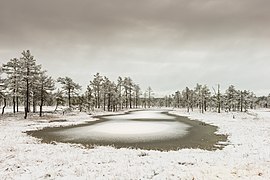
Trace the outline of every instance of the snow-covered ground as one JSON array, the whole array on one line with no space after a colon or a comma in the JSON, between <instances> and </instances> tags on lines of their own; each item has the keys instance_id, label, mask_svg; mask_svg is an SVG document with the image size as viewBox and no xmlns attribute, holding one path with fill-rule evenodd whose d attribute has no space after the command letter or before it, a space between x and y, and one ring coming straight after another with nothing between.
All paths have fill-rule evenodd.
<instances>
[{"instance_id":1,"label":"snow-covered ground","mask_svg":"<svg viewBox=\"0 0 270 180\"><path fill-rule=\"evenodd\" d=\"M188 116L192 119L198 119L204 122L212 124L219 127L218 133L229 134L229 144L222 150L212 151L208 151L197 149L184 149L177 151L164 152L128 149L124 148L120 149L116 149L112 147L97 147L93 149L86 149L77 145L59 143L45 144L34 138L23 133L25 131L51 126L62 126L96 120L87 114L81 113L74 113L56 118L52 114L41 120L37 117L31 117L27 121L12 115L1 117L0 122L0 179L194 179L270 179L270 110L263 109L252 111L248 113L208 113L202 114L195 112L188 114L183 110L175 110L170 113L175 114ZM53 120L68 120L65 122L53 122Z\"/></svg>"}]
</instances>

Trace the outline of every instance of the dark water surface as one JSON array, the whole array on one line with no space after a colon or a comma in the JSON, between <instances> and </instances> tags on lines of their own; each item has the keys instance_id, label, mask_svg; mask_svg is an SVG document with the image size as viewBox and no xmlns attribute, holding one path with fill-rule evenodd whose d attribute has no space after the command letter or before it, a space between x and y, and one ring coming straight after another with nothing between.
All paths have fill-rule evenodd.
<instances>
[{"instance_id":1,"label":"dark water surface","mask_svg":"<svg viewBox=\"0 0 270 180\"><path fill-rule=\"evenodd\" d=\"M76 143L84 145L88 147L92 147L95 145L109 145L118 148L126 147L131 148L137 148L151 150L162 150L160 151L176 150L186 148L198 148L208 150L223 149L223 143L218 143L227 141L227 136L215 134L217 127L194 120L191 120L186 117L171 115L166 111L144 110L146 111L134 111L123 115L105 116L100 116L98 121L93 121L86 124L63 127L47 128L36 131L28 131L27 134L40 139L44 142L49 143L53 141L68 143Z\"/></svg>"}]
</instances>

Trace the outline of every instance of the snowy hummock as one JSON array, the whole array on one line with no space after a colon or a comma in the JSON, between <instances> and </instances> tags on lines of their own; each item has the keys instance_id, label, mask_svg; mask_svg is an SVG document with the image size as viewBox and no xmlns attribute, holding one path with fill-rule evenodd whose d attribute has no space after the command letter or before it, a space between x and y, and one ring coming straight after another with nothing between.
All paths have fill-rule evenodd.
<instances>
[{"instance_id":1,"label":"snowy hummock","mask_svg":"<svg viewBox=\"0 0 270 180\"><path fill-rule=\"evenodd\" d=\"M194 179L270 179L270 112L266 109L262 110L251 111L248 113L210 113L200 114L198 111L188 114L183 110L175 110L170 113L187 116L193 119L198 119L204 122L215 125L219 127L218 133L223 133L229 135L229 141L227 146L222 150L212 151L208 151L197 149L184 149L177 151L172 151L166 152L128 149L124 148L120 149L116 149L112 147L97 147L93 149L87 149L79 147L76 145L60 143L54 144L45 144L34 138L21 132L28 130L38 129L50 126L63 126L82 123L88 121L97 120L82 113L73 113L72 116L58 117L67 120L67 122L58 122L48 123L46 119L42 120L32 118L28 120L12 117L1 117L0 124L0 179L98 179Z\"/></svg>"}]
</instances>

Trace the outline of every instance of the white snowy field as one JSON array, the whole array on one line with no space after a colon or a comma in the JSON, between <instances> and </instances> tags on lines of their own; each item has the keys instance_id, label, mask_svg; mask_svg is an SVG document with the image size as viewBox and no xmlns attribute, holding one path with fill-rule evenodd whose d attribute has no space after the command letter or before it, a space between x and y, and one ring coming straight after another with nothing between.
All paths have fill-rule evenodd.
<instances>
[{"instance_id":1,"label":"white snowy field","mask_svg":"<svg viewBox=\"0 0 270 180\"><path fill-rule=\"evenodd\" d=\"M185 116L218 126L219 128L218 133L229 134L229 144L222 150L212 151L208 151L197 149L184 149L177 151L164 152L128 149L124 148L120 149L116 149L112 147L97 147L93 149L86 149L76 145L60 143L46 144L42 143L37 139L27 135L23 132L29 130L38 129L51 126L63 126L73 124L77 124L97 120L83 113L74 113L56 118L52 116L41 120L37 117L32 117L28 120L11 116L1 116L0 123L0 179L194 179L270 179L270 110L266 109L251 111L248 113L208 113L202 114L195 112L188 114L184 110L176 109L170 113ZM49 123L48 120L58 120L67 120L67 122L53 122Z\"/></svg>"}]
</instances>

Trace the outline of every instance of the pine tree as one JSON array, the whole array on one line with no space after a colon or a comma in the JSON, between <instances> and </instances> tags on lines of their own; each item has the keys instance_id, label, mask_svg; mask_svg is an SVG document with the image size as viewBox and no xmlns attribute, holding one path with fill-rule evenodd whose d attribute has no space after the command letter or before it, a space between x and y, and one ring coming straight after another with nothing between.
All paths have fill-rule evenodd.
<instances>
[{"instance_id":1,"label":"pine tree","mask_svg":"<svg viewBox=\"0 0 270 180\"><path fill-rule=\"evenodd\" d=\"M41 65L39 65L35 67L32 75L32 79L30 83L30 93L32 97L32 99L33 113L37 112L36 111L36 108L38 100L39 100L40 82L40 76L42 72L41 69Z\"/></svg>"},{"instance_id":2,"label":"pine tree","mask_svg":"<svg viewBox=\"0 0 270 180\"><path fill-rule=\"evenodd\" d=\"M77 94L77 91L81 90L81 86L78 84L74 82L73 81L71 78L67 77L63 78L59 77L57 80L61 85L62 83L62 88L65 93L67 94L68 98L68 105L70 109L71 107L71 99L73 95Z\"/></svg>"},{"instance_id":3,"label":"pine tree","mask_svg":"<svg viewBox=\"0 0 270 180\"><path fill-rule=\"evenodd\" d=\"M39 80L39 88L40 104L40 118L42 115L42 106L43 108L45 98L48 96L49 92L50 91L54 90L54 82L52 78L47 76L45 73L45 71L44 71L40 73Z\"/></svg>"},{"instance_id":4,"label":"pine tree","mask_svg":"<svg viewBox=\"0 0 270 180\"><path fill-rule=\"evenodd\" d=\"M56 101L56 105L55 110L56 111L59 105L64 105L65 100L64 99L63 95L63 91L61 91L58 89L56 93L54 95Z\"/></svg>"},{"instance_id":5,"label":"pine tree","mask_svg":"<svg viewBox=\"0 0 270 180\"><path fill-rule=\"evenodd\" d=\"M225 103L226 107L230 112L231 110L235 111L236 107L236 102L237 92L234 86L232 85L226 90L225 95Z\"/></svg>"},{"instance_id":6,"label":"pine tree","mask_svg":"<svg viewBox=\"0 0 270 180\"><path fill-rule=\"evenodd\" d=\"M134 99L135 103L135 107L137 108L139 103L140 95L140 88L138 84L135 84L134 86L135 96L134 94L135 101Z\"/></svg>"},{"instance_id":7,"label":"pine tree","mask_svg":"<svg viewBox=\"0 0 270 180\"><path fill-rule=\"evenodd\" d=\"M197 84L194 91L195 93L196 98L195 96L196 102L196 107L199 107L200 111L203 112L203 108L202 95L202 85L198 84Z\"/></svg>"},{"instance_id":8,"label":"pine tree","mask_svg":"<svg viewBox=\"0 0 270 180\"><path fill-rule=\"evenodd\" d=\"M89 112L92 108L93 103L92 100L93 96L92 93L93 95L93 90L90 85L87 86L87 90L85 94L85 95L87 99L87 109Z\"/></svg>"},{"instance_id":9,"label":"pine tree","mask_svg":"<svg viewBox=\"0 0 270 180\"><path fill-rule=\"evenodd\" d=\"M180 91L176 91L174 96L175 102L174 108L175 107L180 108L180 102L181 96L180 98L181 94L180 96Z\"/></svg>"},{"instance_id":10,"label":"pine tree","mask_svg":"<svg viewBox=\"0 0 270 180\"><path fill-rule=\"evenodd\" d=\"M94 92L95 100L95 108L100 108L100 100L101 92L100 94L101 90L101 87L103 79L102 75L101 77L99 73L98 72L95 76L94 74L94 78L93 81L90 81L90 85L91 85Z\"/></svg>"},{"instance_id":11,"label":"pine tree","mask_svg":"<svg viewBox=\"0 0 270 180\"><path fill-rule=\"evenodd\" d=\"M113 82L111 82L110 85L108 93L108 111L116 111L117 109L117 101L118 95L117 91L118 91L117 85Z\"/></svg>"},{"instance_id":12,"label":"pine tree","mask_svg":"<svg viewBox=\"0 0 270 180\"><path fill-rule=\"evenodd\" d=\"M115 109L116 100L115 99L117 94L116 92L117 88L115 83L110 81L109 80L108 91L108 99L107 110L110 111L113 109L114 111Z\"/></svg>"},{"instance_id":13,"label":"pine tree","mask_svg":"<svg viewBox=\"0 0 270 180\"><path fill-rule=\"evenodd\" d=\"M13 58L5 64L3 64L3 69L2 67L3 72L4 72L8 75L7 82L8 87L7 87L10 92L11 95L12 93L13 105L13 113L15 113L17 108L17 112L18 112L19 100L19 89L21 80L21 76L20 71L21 71L20 67L20 63L19 59L15 58Z\"/></svg>"},{"instance_id":14,"label":"pine tree","mask_svg":"<svg viewBox=\"0 0 270 180\"><path fill-rule=\"evenodd\" d=\"M143 106L145 109L147 105L147 91L144 92Z\"/></svg>"},{"instance_id":15,"label":"pine tree","mask_svg":"<svg viewBox=\"0 0 270 180\"><path fill-rule=\"evenodd\" d=\"M147 89L148 101L147 99L148 108L152 107L151 106L152 98L153 91L151 87L149 86Z\"/></svg>"},{"instance_id":16,"label":"pine tree","mask_svg":"<svg viewBox=\"0 0 270 180\"><path fill-rule=\"evenodd\" d=\"M204 85L202 89L203 99L203 103L204 111L206 112L207 111L207 107L209 107L210 100L211 94L211 93L208 87L206 86L208 85ZM219 87L218 89L218 95L219 93Z\"/></svg>"},{"instance_id":17,"label":"pine tree","mask_svg":"<svg viewBox=\"0 0 270 180\"><path fill-rule=\"evenodd\" d=\"M223 97L220 91L220 86L218 83L217 88L217 92L215 88L213 88L215 94L211 97L209 99L212 101L213 105L217 111L218 113L222 113L221 112L222 99Z\"/></svg>"},{"instance_id":18,"label":"pine tree","mask_svg":"<svg viewBox=\"0 0 270 180\"><path fill-rule=\"evenodd\" d=\"M186 87L185 96L185 101L187 109L187 112L189 112L190 106L190 91L188 87Z\"/></svg>"},{"instance_id":19,"label":"pine tree","mask_svg":"<svg viewBox=\"0 0 270 180\"><path fill-rule=\"evenodd\" d=\"M109 95L110 87L110 83L111 83L109 79L105 76L103 79L102 84L101 88L102 87L103 103L103 108L105 112L106 108L106 101L108 101L108 108L110 105L110 101L109 97L110 99Z\"/></svg>"},{"instance_id":20,"label":"pine tree","mask_svg":"<svg viewBox=\"0 0 270 180\"><path fill-rule=\"evenodd\" d=\"M26 120L30 107L30 85L34 80L34 78L35 72L41 67L36 65L36 61L34 58L34 56L32 56L29 50L22 52L22 56L20 60L21 72L23 84L23 91L25 94L25 113L24 117Z\"/></svg>"},{"instance_id":21,"label":"pine tree","mask_svg":"<svg viewBox=\"0 0 270 180\"><path fill-rule=\"evenodd\" d=\"M117 80L117 92L118 96L117 100L118 98L118 102L120 109L123 109L123 105L122 92L123 81L122 77L119 76Z\"/></svg>"},{"instance_id":22,"label":"pine tree","mask_svg":"<svg viewBox=\"0 0 270 180\"><path fill-rule=\"evenodd\" d=\"M194 100L194 90L190 89L189 92L189 103L191 110L192 111L193 111L194 103L195 103Z\"/></svg>"},{"instance_id":23,"label":"pine tree","mask_svg":"<svg viewBox=\"0 0 270 180\"><path fill-rule=\"evenodd\" d=\"M129 107L132 108L132 95L133 85L134 85L132 80L129 76L128 78L128 82L129 96Z\"/></svg>"},{"instance_id":24,"label":"pine tree","mask_svg":"<svg viewBox=\"0 0 270 180\"><path fill-rule=\"evenodd\" d=\"M124 92L125 96L125 108L128 108L128 100L129 86L129 78L127 77L125 77L123 81Z\"/></svg>"}]
</instances>

